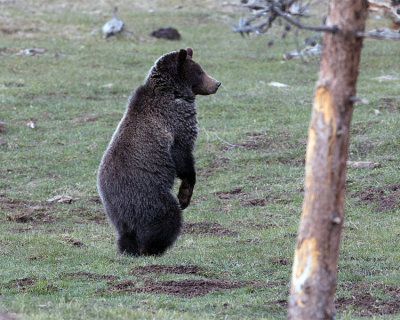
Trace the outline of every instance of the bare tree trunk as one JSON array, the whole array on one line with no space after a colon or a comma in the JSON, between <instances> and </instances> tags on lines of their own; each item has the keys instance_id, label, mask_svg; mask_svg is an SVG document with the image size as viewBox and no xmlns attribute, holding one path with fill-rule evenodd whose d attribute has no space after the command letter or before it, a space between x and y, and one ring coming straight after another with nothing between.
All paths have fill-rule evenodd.
<instances>
[{"instance_id":1,"label":"bare tree trunk","mask_svg":"<svg viewBox=\"0 0 400 320\"><path fill-rule=\"evenodd\" d=\"M326 26L338 26L337 33L325 33L323 39L323 51L320 68L319 78L316 85L307 147L306 164L305 193L292 273L291 292L289 300L288 319L334 319L334 295L336 288L337 266L341 232L344 219L344 199L346 168L349 140L349 134L353 108L353 99L355 94L362 43L362 39L355 36L355 31L364 30L367 13L367 0L331 0Z\"/></svg>"}]
</instances>

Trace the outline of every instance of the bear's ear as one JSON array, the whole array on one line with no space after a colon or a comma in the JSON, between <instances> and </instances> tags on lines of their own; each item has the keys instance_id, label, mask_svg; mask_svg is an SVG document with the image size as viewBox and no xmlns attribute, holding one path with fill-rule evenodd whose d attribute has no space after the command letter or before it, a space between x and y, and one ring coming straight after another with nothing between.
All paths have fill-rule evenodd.
<instances>
[{"instance_id":1,"label":"bear's ear","mask_svg":"<svg viewBox=\"0 0 400 320\"><path fill-rule=\"evenodd\" d=\"M187 50L181 49L178 54L178 65L182 65L183 64L187 57L188 52L186 51Z\"/></svg>"},{"instance_id":2,"label":"bear's ear","mask_svg":"<svg viewBox=\"0 0 400 320\"><path fill-rule=\"evenodd\" d=\"M193 57L193 49L191 48L187 48L187 54L191 57Z\"/></svg>"}]
</instances>

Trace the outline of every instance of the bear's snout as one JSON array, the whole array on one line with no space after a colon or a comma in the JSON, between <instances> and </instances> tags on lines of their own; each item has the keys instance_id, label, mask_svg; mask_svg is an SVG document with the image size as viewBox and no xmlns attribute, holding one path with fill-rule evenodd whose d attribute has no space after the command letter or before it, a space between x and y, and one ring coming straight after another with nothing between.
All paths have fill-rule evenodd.
<instances>
[{"instance_id":1,"label":"bear's snout","mask_svg":"<svg viewBox=\"0 0 400 320\"><path fill-rule=\"evenodd\" d=\"M193 88L193 92L196 94L205 95L215 94L222 83L218 81L205 73L204 72L201 83L200 85Z\"/></svg>"},{"instance_id":2,"label":"bear's snout","mask_svg":"<svg viewBox=\"0 0 400 320\"><path fill-rule=\"evenodd\" d=\"M222 83L220 81L216 81L215 84L215 91L212 93L216 93L218 89L221 85Z\"/></svg>"}]
</instances>

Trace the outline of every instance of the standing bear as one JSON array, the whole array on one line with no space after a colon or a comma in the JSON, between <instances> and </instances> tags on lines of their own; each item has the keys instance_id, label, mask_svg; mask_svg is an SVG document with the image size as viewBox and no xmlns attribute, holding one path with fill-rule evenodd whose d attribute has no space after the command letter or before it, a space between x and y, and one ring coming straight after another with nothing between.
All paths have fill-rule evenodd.
<instances>
[{"instance_id":1,"label":"standing bear","mask_svg":"<svg viewBox=\"0 0 400 320\"><path fill-rule=\"evenodd\" d=\"M158 59L150 70L143 85L139 86L130 98L125 112L103 156L98 173L98 190L108 218L116 230L119 252L132 255L159 255L172 245L179 235L182 225L181 211L189 205L196 179L193 154L194 145L197 134L197 124L195 102L195 94L206 95L215 94L221 83L206 74L197 62L192 60L193 50L190 48L165 54ZM181 183L177 198L171 193L175 177L181 178Z\"/></svg>"}]
</instances>

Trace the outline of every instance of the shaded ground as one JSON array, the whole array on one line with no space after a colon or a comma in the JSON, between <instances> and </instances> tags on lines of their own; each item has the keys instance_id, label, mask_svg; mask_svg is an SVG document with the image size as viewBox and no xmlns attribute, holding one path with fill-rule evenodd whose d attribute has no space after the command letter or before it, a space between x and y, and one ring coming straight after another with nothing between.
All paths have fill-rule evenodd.
<instances>
[{"instance_id":1,"label":"shaded ground","mask_svg":"<svg viewBox=\"0 0 400 320\"><path fill-rule=\"evenodd\" d=\"M284 257L278 256L280 257L272 257L268 259L268 262L272 264L276 264L284 266L289 265L290 265L291 260L285 257Z\"/></svg>"},{"instance_id":2,"label":"shaded ground","mask_svg":"<svg viewBox=\"0 0 400 320\"><path fill-rule=\"evenodd\" d=\"M49 213L50 208L53 204L47 202L37 201L29 201L9 198L4 195L0 194L0 210L7 212L11 212L6 216L7 220L22 223L32 222L43 223L47 223L55 221L55 220Z\"/></svg>"},{"instance_id":3,"label":"shaded ground","mask_svg":"<svg viewBox=\"0 0 400 320\"><path fill-rule=\"evenodd\" d=\"M59 221L59 219L53 215L57 210L57 203L45 201L32 201L10 198L0 193L0 210L8 213L6 216L7 220L12 222L23 223L36 224L51 223ZM73 222L78 223L86 223L89 221L101 224L107 223L107 219L102 207L97 210L89 209L82 207L76 207L71 210L72 213L76 215L77 219ZM97 204L101 203L99 197L92 197L86 202L89 204ZM11 231L19 232L32 231L35 229L31 226L28 228L15 228Z\"/></svg>"},{"instance_id":4,"label":"shaded ground","mask_svg":"<svg viewBox=\"0 0 400 320\"><path fill-rule=\"evenodd\" d=\"M366 134L371 127L379 125L379 121L377 120L375 121L358 122L352 123L351 128L351 136L358 135L362 135Z\"/></svg>"},{"instance_id":5,"label":"shaded ground","mask_svg":"<svg viewBox=\"0 0 400 320\"><path fill-rule=\"evenodd\" d=\"M179 274L203 275L204 272L202 272L201 268L196 265L177 265L173 266L161 265L148 265L144 266L139 266L132 269L133 274L138 275L143 275L151 273L158 273Z\"/></svg>"},{"instance_id":6,"label":"shaded ground","mask_svg":"<svg viewBox=\"0 0 400 320\"><path fill-rule=\"evenodd\" d=\"M0 311L0 320L16 320L20 319L15 316L8 313L4 313Z\"/></svg>"},{"instance_id":7,"label":"shaded ground","mask_svg":"<svg viewBox=\"0 0 400 320\"><path fill-rule=\"evenodd\" d=\"M239 234L238 232L225 227L215 222L212 222L205 221L201 222L185 222L183 230L184 235L185 234L204 235L210 235L231 236L235 236Z\"/></svg>"},{"instance_id":8,"label":"shaded ground","mask_svg":"<svg viewBox=\"0 0 400 320\"><path fill-rule=\"evenodd\" d=\"M366 317L370 317L378 315L390 315L400 312L400 286L386 285L378 283L371 283L361 282L359 283L350 283L340 284L339 286L344 287L348 293L346 296L339 297L335 299L335 306L338 313L348 310L354 312L357 316ZM287 299L279 299L272 301L268 301L266 305L277 305L286 309L288 305ZM377 297L382 295L382 293L389 298L384 300Z\"/></svg>"},{"instance_id":9,"label":"shaded ground","mask_svg":"<svg viewBox=\"0 0 400 320\"><path fill-rule=\"evenodd\" d=\"M280 150L288 148L292 148L299 144L299 142L295 142L291 141L291 135L286 132L282 131L278 133L278 136L276 136L276 133L272 133L261 131L263 132L247 132L243 142L239 143L239 145L247 149L252 149L256 150L261 149L276 150Z\"/></svg>"},{"instance_id":10,"label":"shaded ground","mask_svg":"<svg viewBox=\"0 0 400 320\"><path fill-rule=\"evenodd\" d=\"M265 206L269 200L270 201L277 202L285 204L290 203L290 200L286 199L282 199L282 194L269 194L265 197L250 198L247 193L243 191L241 187L237 187L228 191L219 191L215 192L219 199L223 200L227 200L231 199L238 198L241 205L245 207L250 206Z\"/></svg>"},{"instance_id":11,"label":"shaded ground","mask_svg":"<svg viewBox=\"0 0 400 320\"><path fill-rule=\"evenodd\" d=\"M65 273L64 276L67 277L73 278L80 277L85 279L96 280L106 280L110 282L113 281L120 279L120 277L119 276L109 275L105 275L93 273L85 272L76 272L72 273Z\"/></svg>"},{"instance_id":12,"label":"shaded ground","mask_svg":"<svg viewBox=\"0 0 400 320\"><path fill-rule=\"evenodd\" d=\"M142 281L126 280L115 283L115 281L120 280L119 276L101 274L85 272L62 273L62 278L81 278L89 280L106 280L109 286L107 289L101 289L97 291L98 294L105 293L148 293L165 294L187 298L191 298L201 296L213 291L217 291L226 290L250 286L256 289L260 289L283 284L255 281L233 281L225 279L186 279L174 281L156 281L150 278L146 278ZM170 266L164 265L148 265L146 266L139 266L132 269L132 274L142 276L150 273L163 274L161 273L183 274L199 276L204 276L206 272L196 265L174 265ZM17 279L10 281L4 288L16 288L19 290L26 291L38 286L40 282L44 283L43 290L47 292L61 290L52 284L48 284L49 281L45 278L35 278L28 277Z\"/></svg>"},{"instance_id":13,"label":"shaded ground","mask_svg":"<svg viewBox=\"0 0 400 320\"><path fill-rule=\"evenodd\" d=\"M378 108L382 110L387 110L392 112L397 111L400 109L400 102L398 99L390 98L382 98L379 100L379 104Z\"/></svg>"},{"instance_id":14,"label":"shaded ground","mask_svg":"<svg viewBox=\"0 0 400 320\"><path fill-rule=\"evenodd\" d=\"M49 292L58 291L61 289L48 282L46 278L37 278L25 277L27 278L16 279L11 281L3 287L10 289L15 288L21 291L28 291L32 289L33 288L37 290L40 289L40 291L48 293Z\"/></svg>"},{"instance_id":15,"label":"shaded ground","mask_svg":"<svg viewBox=\"0 0 400 320\"><path fill-rule=\"evenodd\" d=\"M238 187L228 191L219 191L215 192L219 199L228 199L235 198L241 195L245 195L247 194L242 191L242 188Z\"/></svg>"},{"instance_id":16,"label":"shaded ground","mask_svg":"<svg viewBox=\"0 0 400 320\"><path fill-rule=\"evenodd\" d=\"M131 280L123 281L111 286L105 290L99 290L98 293L106 292L113 293L152 293L173 295L179 297L190 298L202 296L212 291L218 291L243 287L245 284L235 281L224 280L216 279L212 280L196 279L187 279L175 281L155 281L151 279L146 279L142 284L142 286L137 286L137 283Z\"/></svg>"},{"instance_id":17,"label":"shaded ground","mask_svg":"<svg viewBox=\"0 0 400 320\"><path fill-rule=\"evenodd\" d=\"M255 198L251 199L241 199L240 202L243 206L265 206L267 202L267 199L265 198Z\"/></svg>"},{"instance_id":18,"label":"shaded ground","mask_svg":"<svg viewBox=\"0 0 400 320\"><path fill-rule=\"evenodd\" d=\"M16 279L11 281L9 284L5 285L6 288L10 288L15 287L21 288L23 290L27 287L34 285L37 281L39 279L35 278L32 278L28 277L26 278Z\"/></svg>"},{"instance_id":19,"label":"shaded ground","mask_svg":"<svg viewBox=\"0 0 400 320\"><path fill-rule=\"evenodd\" d=\"M350 296L336 298L335 304L338 310L355 310L359 316L363 316L368 317L376 315L383 315L394 314L400 311L400 286L388 285L377 283L373 283L359 282L361 283L347 284L348 283L340 285L349 290ZM382 293L389 298L385 300L377 297L378 293Z\"/></svg>"},{"instance_id":20,"label":"shaded ground","mask_svg":"<svg viewBox=\"0 0 400 320\"><path fill-rule=\"evenodd\" d=\"M399 198L400 200L400 185L388 185L383 187L379 187L369 186L363 189L352 194L351 197L355 198L358 197L360 203L369 205L377 203L377 206L374 208L375 212L381 212L387 210L391 210L399 207L400 205Z\"/></svg>"},{"instance_id":21,"label":"shaded ground","mask_svg":"<svg viewBox=\"0 0 400 320\"><path fill-rule=\"evenodd\" d=\"M227 279L187 279L172 281L156 281L150 278L144 278L144 281L139 281L127 280L112 284L106 289L99 289L97 293L141 293L148 293L165 294L187 298L192 298L205 295L210 292L240 288L247 286L257 289L267 288L273 286L282 285L282 283L257 281L234 281ZM171 274L184 274L198 276L203 276L207 277L207 272L196 265L156 265L138 266L132 269L132 274L143 276L151 273L160 274L168 273Z\"/></svg>"},{"instance_id":22,"label":"shaded ground","mask_svg":"<svg viewBox=\"0 0 400 320\"><path fill-rule=\"evenodd\" d=\"M80 247L87 247L87 245L81 241L70 237L65 237L64 240L67 243L73 245L71 246Z\"/></svg>"}]
</instances>

